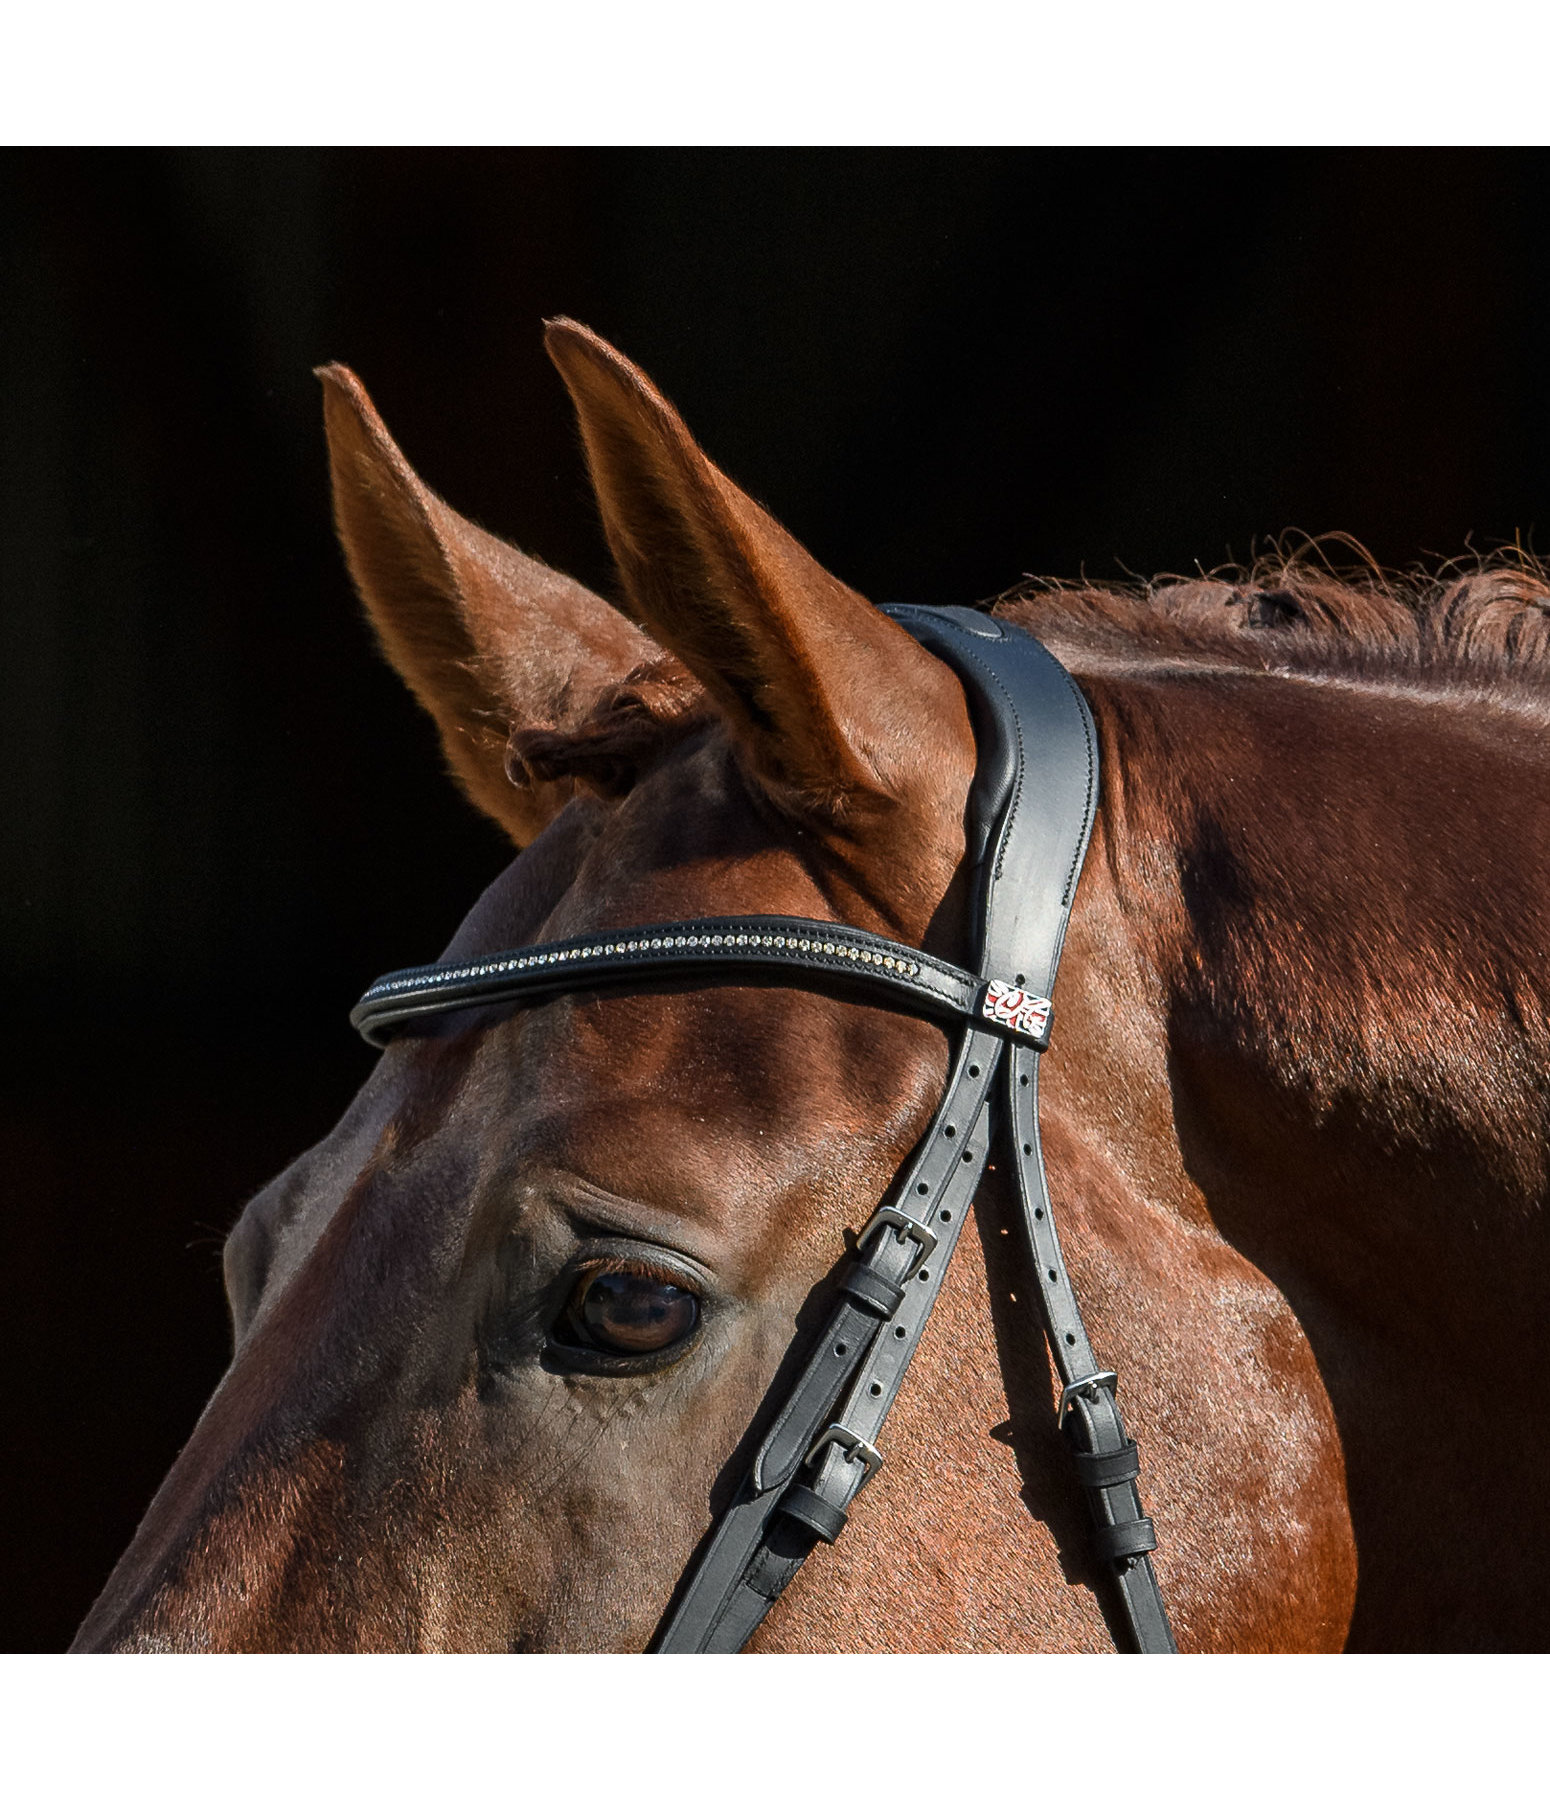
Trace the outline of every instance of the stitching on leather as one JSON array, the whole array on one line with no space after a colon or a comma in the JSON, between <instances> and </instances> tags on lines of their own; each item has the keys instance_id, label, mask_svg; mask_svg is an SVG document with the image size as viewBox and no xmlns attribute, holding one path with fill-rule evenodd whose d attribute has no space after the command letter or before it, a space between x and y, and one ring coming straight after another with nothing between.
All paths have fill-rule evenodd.
<instances>
[{"instance_id":1,"label":"stitching on leather","mask_svg":"<svg viewBox=\"0 0 1550 1800\"><path fill-rule=\"evenodd\" d=\"M741 918L668 921L525 946L496 957L455 964L425 965L378 978L368 989L366 998L416 990L429 990L465 980L491 978L510 973L526 974L551 965L538 960L548 955L553 965L586 968L593 959L575 954L580 950L637 942L639 947L610 963L605 957L595 966L628 969L657 949L660 963L699 959L751 961L745 952L757 952L760 960L786 960L824 970L854 963L886 980L902 980L933 993L928 977L935 976L955 987L977 988L975 974L913 947L843 927L779 916L782 931L749 931ZM848 954L831 959L819 948L801 949L788 940L803 937L842 944ZM726 938L742 935L744 943L705 941L718 935ZM649 940L667 936L682 942L652 944ZM784 937L785 943L746 941ZM704 929L732 925L733 931ZM885 966L891 954L896 967Z\"/></svg>"},{"instance_id":2,"label":"stitching on leather","mask_svg":"<svg viewBox=\"0 0 1550 1800\"><path fill-rule=\"evenodd\" d=\"M907 945L848 928L778 914L665 922L529 946L498 956L462 964L425 966L381 976L365 993L351 1017L363 1031L384 1030L425 1013L603 987L685 971L721 968L796 972L818 984L826 977L838 986L879 987L897 1003L918 1005L928 1014L974 1018L985 1011L986 988L980 976ZM993 1015L989 1021L999 1035L1038 1034ZM778 930L734 929L768 924Z\"/></svg>"},{"instance_id":3,"label":"stitching on leather","mask_svg":"<svg viewBox=\"0 0 1550 1800\"><path fill-rule=\"evenodd\" d=\"M1087 756L1087 788L1081 834L1074 849L1072 862L1063 892L1063 905L1069 907L1077 878L1084 860L1095 809L1096 795L1095 766L1096 758L1095 729L1090 710L1074 679L1059 659L1053 659L1070 690L1082 725Z\"/></svg>"},{"instance_id":4,"label":"stitching on leather","mask_svg":"<svg viewBox=\"0 0 1550 1800\"><path fill-rule=\"evenodd\" d=\"M1062 892L1062 905L1068 908L1083 860L1094 814L1096 794L1094 728L1090 713L1078 686L1062 662L1048 652L1035 635L1012 621L997 621L1012 628L1002 641L1015 645L1020 655L1044 655L1058 670L1071 694L1082 727L1087 758L1087 777L1082 832L1073 852L1073 859ZM994 683L1006 702L1003 715L1011 718L1016 732L1017 756L1013 790L1004 820L994 872L995 879L1001 879L1005 847L1011 840L1026 768L1026 756L1019 715L995 669L972 647L973 634L955 620L937 619L937 624L958 634L958 652L973 663Z\"/></svg>"},{"instance_id":5,"label":"stitching on leather","mask_svg":"<svg viewBox=\"0 0 1550 1800\"><path fill-rule=\"evenodd\" d=\"M774 944L681 944L594 958L573 954L578 949L629 941L623 938L555 940L553 964L535 960L546 953L541 945L505 957L459 965L432 965L379 978L362 996L361 1006L439 994L451 996L469 984L491 980L513 994L540 983L549 975L608 973L625 980L635 975L706 963L755 967L785 964L820 974L836 971L916 994L963 1012L972 1009L980 984L974 975L904 945L877 950L865 941L846 945L838 933L828 933L833 942L859 954L831 954ZM903 948L916 973L894 951ZM887 967L888 956L894 955L894 968Z\"/></svg>"}]
</instances>

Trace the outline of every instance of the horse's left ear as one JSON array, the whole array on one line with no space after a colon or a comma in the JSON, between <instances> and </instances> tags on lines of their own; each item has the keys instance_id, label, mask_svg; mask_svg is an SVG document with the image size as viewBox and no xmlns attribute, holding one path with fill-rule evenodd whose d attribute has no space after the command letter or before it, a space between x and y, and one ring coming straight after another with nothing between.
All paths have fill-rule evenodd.
<instances>
[{"instance_id":1,"label":"horse's left ear","mask_svg":"<svg viewBox=\"0 0 1550 1800\"><path fill-rule=\"evenodd\" d=\"M579 584L482 530L450 508L421 481L383 424L358 377L339 364L321 370L336 519L349 566L386 655L436 722L449 766L469 797L521 847L531 840L571 797L571 778L514 780L508 773L508 744L513 731L564 726L585 718L598 696L656 653L648 639L617 610Z\"/></svg>"},{"instance_id":2,"label":"horse's left ear","mask_svg":"<svg viewBox=\"0 0 1550 1800\"><path fill-rule=\"evenodd\" d=\"M779 804L859 846L885 847L897 874L919 838L941 840L941 801L951 794L957 825L974 764L973 737L961 688L950 671L868 601L824 570L776 521L721 473L697 446L677 413L640 370L584 326L558 319L547 328L546 342L577 407L603 523L632 609L656 641L672 649L705 684L740 744L752 772Z\"/></svg>"}]
</instances>

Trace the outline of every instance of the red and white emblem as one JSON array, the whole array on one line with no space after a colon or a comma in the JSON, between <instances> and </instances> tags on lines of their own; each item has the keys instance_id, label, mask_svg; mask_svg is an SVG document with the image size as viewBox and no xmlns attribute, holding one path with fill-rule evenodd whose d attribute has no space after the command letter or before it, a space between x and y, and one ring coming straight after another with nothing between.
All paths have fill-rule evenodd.
<instances>
[{"instance_id":1,"label":"red and white emblem","mask_svg":"<svg viewBox=\"0 0 1550 1800\"><path fill-rule=\"evenodd\" d=\"M1047 1032L1052 1005L1050 1000L1004 982L992 980L988 983L982 1010L986 1018L1029 1037L1042 1040Z\"/></svg>"}]
</instances>

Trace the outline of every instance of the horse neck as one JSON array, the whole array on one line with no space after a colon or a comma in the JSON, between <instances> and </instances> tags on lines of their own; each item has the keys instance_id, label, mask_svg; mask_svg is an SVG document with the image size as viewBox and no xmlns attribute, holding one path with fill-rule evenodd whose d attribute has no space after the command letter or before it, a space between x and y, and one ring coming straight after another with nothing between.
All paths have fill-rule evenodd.
<instances>
[{"instance_id":1,"label":"horse neck","mask_svg":"<svg viewBox=\"0 0 1550 1800\"><path fill-rule=\"evenodd\" d=\"M1219 1230L1284 1287L1432 1355L1497 1353L1544 1363L1536 1320L1550 1266L1550 999L1543 947L1550 941L1550 768L1543 746L1543 710L1529 693L1496 695L1343 676L1174 668L1099 678L1092 684L1108 765L1106 852L1116 888L1150 951L1179 1151Z\"/></svg>"}]
</instances>

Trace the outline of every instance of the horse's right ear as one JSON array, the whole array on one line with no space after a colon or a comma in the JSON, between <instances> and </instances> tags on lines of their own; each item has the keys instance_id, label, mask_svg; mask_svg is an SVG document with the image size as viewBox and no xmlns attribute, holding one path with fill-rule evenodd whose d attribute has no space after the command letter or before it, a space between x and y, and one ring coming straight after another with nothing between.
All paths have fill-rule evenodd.
<instances>
[{"instance_id":1,"label":"horse's right ear","mask_svg":"<svg viewBox=\"0 0 1550 1800\"><path fill-rule=\"evenodd\" d=\"M759 505L726 477L696 444L678 413L639 368L597 335L572 320L548 324L545 343L574 400L605 530L632 613L705 687L740 751L745 770L772 804L821 837L829 875L840 868L886 929L899 936L930 918L963 854L963 806L975 768L975 745L962 686L954 673L895 622L825 569Z\"/></svg>"},{"instance_id":2,"label":"horse's right ear","mask_svg":"<svg viewBox=\"0 0 1550 1800\"><path fill-rule=\"evenodd\" d=\"M321 367L336 522L352 576L389 660L437 723L446 759L470 798L521 846L538 834L571 795L571 779L515 785L506 772L507 740L514 729L559 728L586 715L602 690L656 654L652 642L618 611L584 587L478 528L451 509L421 482L384 426L359 379L342 364Z\"/></svg>"}]
</instances>

